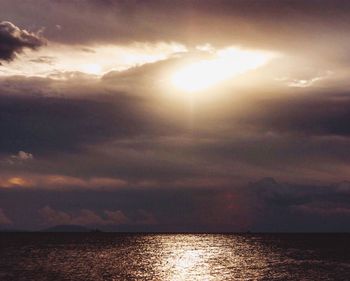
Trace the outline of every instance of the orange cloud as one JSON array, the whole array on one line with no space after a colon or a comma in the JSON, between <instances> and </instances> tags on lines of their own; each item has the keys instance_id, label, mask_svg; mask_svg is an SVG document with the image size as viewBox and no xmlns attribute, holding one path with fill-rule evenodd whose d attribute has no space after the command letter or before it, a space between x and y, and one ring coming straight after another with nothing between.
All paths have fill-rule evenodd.
<instances>
[{"instance_id":1,"label":"orange cloud","mask_svg":"<svg viewBox=\"0 0 350 281\"><path fill-rule=\"evenodd\" d=\"M128 184L127 182L121 179L114 178L96 177L88 179L67 176L61 175L51 175L27 175L19 176L15 175L11 176L3 177L0 176L0 188L22 187L41 188L55 189L74 188L99 189L97 188L119 188L127 186Z\"/></svg>"}]
</instances>

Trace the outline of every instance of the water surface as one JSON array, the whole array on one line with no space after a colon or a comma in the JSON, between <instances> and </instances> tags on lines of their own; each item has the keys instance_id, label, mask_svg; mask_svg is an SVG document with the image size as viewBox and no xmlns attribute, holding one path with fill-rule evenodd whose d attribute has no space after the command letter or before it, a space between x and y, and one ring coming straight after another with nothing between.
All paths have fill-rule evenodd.
<instances>
[{"instance_id":1,"label":"water surface","mask_svg":"<svg viewBox=\"0 0 350 281\"><path fill-rule=\"evenodd\" d=\"M154 280L219 280L330 280L350 280L350 235L342 234L215 234L126 234L104 233L24 233L20 234L2 233L0 237L0 281L50 281L67 280L71 281Z\"/></svg>"}]
</instances>

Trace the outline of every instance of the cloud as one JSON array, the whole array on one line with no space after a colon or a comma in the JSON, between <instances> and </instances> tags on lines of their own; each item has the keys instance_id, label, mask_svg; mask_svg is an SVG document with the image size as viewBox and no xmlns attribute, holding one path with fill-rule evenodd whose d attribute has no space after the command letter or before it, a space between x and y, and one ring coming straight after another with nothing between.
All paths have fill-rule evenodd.
<instances>
[{"instance_id":1,"label":"cloud","mask_svg":"<svg viewBox=\"0 0 350 281\"><path fill-rule=\"evenodd\" d=\"M349 219L350 211L348 182L341 182L333 185L327 186L300 184L280 183L271 178L266 178L251 184L247 190L247 196L250 196L251 205L254 209L254 213L259 214L256 220L261 227L264 223L263 220L271 220L270 225L276 227L280 227L288 229L288 223L292 222L300 228L310 229L309 223L313 219L315 220L314 225L315 229L318 222L322 221L331 228L331 225L338 222L337 228L341 227L340 223ZM322 230L323 226L321 224L316 227ZM333 219L326 222L330 217Z\"/></svg>"},{"instance_id":2,"label":"cloud","mask_svg":"<svg viewBox=\"0 0 350 281\"><path fill-rule=\"evenodd\" d=\"M22 151L19 151L17 155L12 155L11 158L14 159L22 160L26 161L24 160L29 160L34 158L33 155L33 154Z\"/></svg>"},{"instance_id":3,"label":"cloud","mask_svg":"<svg viewBox=\"0 0 350 281\"><path fill-rule=\"evenodd\" d=\"M281 81L286 83L289 87L304 88L310 87L314 85L316 82L329 78L333 73L330 71L326 71L326 73L322 75L312 77L294 78L288 77L274 78L278 81Z\"/></svg>"},{"instance_id":4,"label":"cloud","mask_svg":"<svg viewBox=\"0 0 350 281\"><path fill-rule=\"evenodd\" d=\"M282 133L291 133L308 135L339 136L350 136L350 130L346 122L350 116L350 100L346 92L336 91L330 93L328 89L326 92L315 92L297 96L286 96L262 101L257 109L256 113L252 114L249 122L253 122L262 128L268 128L271 130Z\"/></svg>"},{"instance_id":5,"label":"cloud","mask_svg":"<svg viewBox=\"0 0 350 281\"><path fill-rule=\"evenodd\" d=\"M288 183L270 178L266 178L249 184L234 184L230 186L210 188L168 188L164 185L160 188L150 188L146 189L138 188L118 189L106 191L94 190L87 190L83 192L76 190L68 190L64 192L55 190L18 190L6 189L0 190L0 205L16 216L12 218L16 226L30 225L39 229L46 225L65 224L99 225L103 229L109 230L142 231L148 230L175 231L193 231L197 230L208 231L240 231L244 230L265 231L349 231L349 224L350 208L349 201L350 191L348 182L342 182L326 185L303 183ZM18 204L23 208L17 209ZM15 207L13 200L17 202Z\"/></svg>"},{"instance_id":6,"label":"cloud","mask_svg":"<svg viewBox=\"0 0 350 281\"><path fill-rule=\"evenodd\" d=\"M20 53L26 48L34 50L45 44L44 39L37 34L29 32L16 26L10 22L2 21L0 24L0 60L11 61L16 57L16 55Z\"/></svg>"},{"instance_id":7,"label":"cloud","mask_svg":"<svg viewBox=\"0 0 350 281\"><path fill-rule=\"evenodd\" d=\"M39 63L37 64L42 64L53 65L56 59L54 56L38 56L37 58L31 59L30 58L30 62Z\"/></svg>"},{"instance_id":8,"label":"cloud","mask_svg":"<svg viewBox=\"0 0 350 281\"><path fill-rule=\"evenodd\" d=\"M105 222L102 218L92 211L85 209L80 210L76 213L75 214L71 214L61 211L55 210L48 206L47 206L42 209L38 211L46 221L51 224L66 224L85 225L104 224Z\"/></svg>"},{"instance_id":9,"label":"cloud","mask_svg":"<svg viewBox=\"0 0 350 281\"><path fill-rule=\"evenodd\" d=\"M52 174L26 174L22 176L18 175L2 176L0 173L0 188L15 188L55 190L65 190L82 189L87 190L91 189L102 190L112 190L116 188L123 188L128 186L128 182L121 179L115 178L98 177L94 177L87 179L76 177L62 175Z\"/></svg>"},{"instance_id":10,"label":"cloud","mask_svg":"<svg viewBox=\"0 0 350 281\"><path fill-rule=\"evenodd\" d=\"M0 137L0 150L10 152L21 150L35 153L39 151L78 150L85 144L106 140L113 137L124 137L146 133L155 132L162 129L162 121L156 122L159 126L153 123L151 116L147 115L142 105L144 103L142 99L136 99L117 92L115 97L107 97L106 101L88 98L70 99L54 97L50 98L46 97L37 97L28 95L27 97L0 97L1 102L0 107L0 114L2 121L0 125L1 136Z\"/></svg>"},{"instance_id":11,"label":"cloud","mask_svg":"<svg viewBox=\"0 0 350 281\"><path fill-rule=\"evenodd\" d=\"M349 178L350 146L349 52L350 2L321 0L265 1L252 0L224 1L94 1L2 0L0 17L32 29L44 28L43 32L51 44L37 52L27 51L12 61L23 49L35 50L45 43L41 35L22 30L8 22L2 22L0 31L0 59L11 62L0 67L0 156L19 165L10 165L5 160L0 163L0 193L19 192L11 201L26 206L26 198L31 197L36 211L46 205L58 208L44 211L56 221L94 222L103 224L111 220L120 223L129 219L134 225L157 222L180 225L225 224L238 229L250 227L272 229L273 222L283 228L289 224L303 230L310 222L319 227L321 218L333 218L338 227L347 215L348 205L341 198L348 200L347 185L333 187L328 183ZM276 52L282 56L263 67L229 81L216 89L198 94L192 107L187 94L173 89L168 82L173 73L193 60L203 60L230 46ZM266 179L242 188L245 183L267 175L279 180ZM73 202L80 208L74 211L69 204ZM41 196L54 199L41 202ZM106 201L110 205L103 209Z\"/></svg>"},{"instance_id":12,"label":"cloud","mask_svg":"<svg viewBox=\"0 0 350 281\"><path fill-rule=\"evenodd\" d=\"M335 205L335 206L330 205L326 203L322 204L317 204L309 203L311 204L306 204L299 206L297 206L293 209L297 212L301 213L301 215L316 215L325 217L344 216L350 217L350 207L348 206L344 207Z\"/></svg>"},{"instance_id":13,"label":"cloud","mask_svg":"<svg viewBox=\"0 0 350 281\"><path fill-rule=\"evenodd\" d=\"M116 225L127 224L132 223L128 217L120 210L113 211L107 210L103 211L103 215L99 215L93 211L86 209L82 209L75 212L70 213L57 210L54 209L49 206L45 206L45 207L39 210L39 213L46 222L52 225L68 224L77 225Z\"/></svg>"},{"instance_id":14,"label":"cloud","mask_svg":"<svg viewBox=\"0 0 350 281\"><path fill-rule=\"evenodd\" d=\"M104 213L106 217L106 221L109 221L113 223L113 224L117 224L117 225L121 224L125 224L130 223L130 219L126 217L124 213L123 212L119 210L113 211L105 210Z\"/></svg>"},{"instance_id":15,"label":"cloud","mask_svg":"<svg viewBox=\"0 0 350 281\"><path fill-rule=\"evenodd\" d=\"M138 215L138 219L136 220L135 224L142 225L154 225L158 224L158 221L154 214L151 213L151 212L144 210L138 210L137 215Z\"/></svg>"},{"instance_id":16,"label":"cloud","mask_svg":"<svg viewBox=\"0 0 350 281\"><path fill-rule=\"evenodd\" d=\"M203 44L204 39L219 41L240 41L244 43L267 45L280 45L293 47L302 45L307 46L313 41L324 38L317 35L320 30L335 37L349 27L349 21L347 15L349 4L343 0L325 1L313 0L307 1L295 0L286 2L269 0L261 1L256 0L220 1L205 0L201 1L182 1L166 2L157 0L145 1L98 1L94 0L80 1L65 1L29 0L24 2L19 0L5 0L0 13L0 17L20 18L22 22L28 25L35 24L46 27L45 34L52 40L72 44L91 42L129 42L151 40L173 40L192 41ZM51 10L50 17L45 14L46 10ZM90 21L93 16L100 20ZM272 36L263 36L268 32ZM80 32L86 29L90 32Z\"/></svg>"},{"instance_id":17,"label":"cloud","mask_svg":"<svg viewBox=\"0 0 350 281\"><path fill-rule=\"evenodd\" d=\"M32 154L28 152L23 151L19 151L17 154L13 155L12 154L8 160L9 163L12 164L18 163L22 163L26 161L33 160L34 158L33 154Z\"/></svg>"},{"instance_id":18,"label":"cloud","mask_svg":"<svg viewBox=\"0 0 350 281\"><path fill-rule=\"evenodd\" d=\"M189 105L169 101L151 88L146 91L132 91L130 88L146 88L141 80L169 66L169 60L153 64L147 64L124 72L107 74L101 81L86 85L79 80L60 82L43 79L6 78L1 85L4 94L0 98L0 131L0 151L6 155L15 155L20 150L35 155L35 161L24 161L22 167L1 167L4 175L6 170L12 170L11 177L27 178L29 174L59 175L64 178L89 179L95 178L116 179L130 179L132 183L154 182L153 186L174 186L176 182L184 186L214 186L222 179L228 184L236 182L236 178L240 177L240 182L269 175L285 180L301 181L308 180L317 180L328 182L340 179L348 179L349 151L349 127L346 122L349 118L349 99L346 92L310 90L310 92L294 94L276 91L275 95L266 97L262 91L254 92L254 96L242 96L241 100L229 95L209 103L200 103L196 106L195 119L190 127ZM109 88L127 81L132 84L125 93ZM88 187L92 185L68 180L66 186Z\"/></svg>"},{"instance_id":19,"label":"cloud","mask_svg":"<svg viewBox=\"0 0 350 281\"><path fill-rule=\"evenodd\" d=\"M9 76L22 75L28 77L34 76L41 77L49 77L58 80L70 80L68 75L64 76L65 73L80 73L95 79L112 70L119 71L149 63L164 60L180 53L188 52L185 46L174 42L156 42L152 43L144 42L136 42L125 45L91 45L83 46L79 45L75 46L51 43L35 52L29 52L7 65L0 68L0 75Z\"/></svg>"},{"instance_id":20,"label":"cloud","mask_svg":"<svg viewBox=\"0 0 350 281\"><path fill-rule=\"evenodd\" d=\"M0 208L0 225L6 225L14 223L5 215L4 211Z\"/></svg>"},{"instance_id":21,"label":"cloud","mask_svg":"<svg viewBox=\"0 0 350 281\"><path fill-rule=\"evenodd\" d=\"M24 163L34 159L34 157L31 153L23 151L20 151L16 154L11 155L8 157L4 157L4 160L1 160L0 163L9 164L13 165L16 164L24 164Z\"/></svg>"}]
</instances>

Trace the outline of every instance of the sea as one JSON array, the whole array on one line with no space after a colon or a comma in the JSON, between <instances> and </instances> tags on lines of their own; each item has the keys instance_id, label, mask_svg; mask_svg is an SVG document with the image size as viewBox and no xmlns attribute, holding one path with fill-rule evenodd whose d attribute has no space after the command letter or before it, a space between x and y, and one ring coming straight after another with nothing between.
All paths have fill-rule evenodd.
<instances>
[{"instance_id":1,"label":"sea","mask_svg":"<svg viewBox=\"0 0 350 281\"><path fill-rule=\"evenodd\" d=\"M210 280L224 281L231 280L308 280L312 281L329 280L350 280L350 234L188 234L83 233L0 233L0 281L72 281L155 280L201 281Z\"/></svg>"}]
</instances>

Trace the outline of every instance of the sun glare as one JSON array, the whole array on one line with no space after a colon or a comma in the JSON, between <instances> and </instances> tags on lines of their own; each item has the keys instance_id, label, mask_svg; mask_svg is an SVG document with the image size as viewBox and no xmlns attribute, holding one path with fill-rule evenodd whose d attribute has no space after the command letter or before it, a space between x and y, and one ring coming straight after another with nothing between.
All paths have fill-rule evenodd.
<instances>
[{"instance_id":1,"label":"sun glare","mask_svg":"<svg viewBox=\"0 0 350 281\"><path fill-rule=\"evenodd\" d=\"M98 75L102 73L102 67L100 65L96 64L87 64L83 66L83 72L90 74Z\"/></svg>"},{"instance_id":2,"label":"sun glare","mask_svg":"<svg viewBox=\"0 0 350 281\"><path fill-rule=\"evenodd\" d=\"M219 83L238 75L257 68L265 64L271 58L271 54L263 52L242 50L234 48L230 48L215 52L215 57L212 59L202 60L186 66L176 71L171 78L171 83L179 90L192 93L204 90Z\"/></svg>"}]
</instances>

